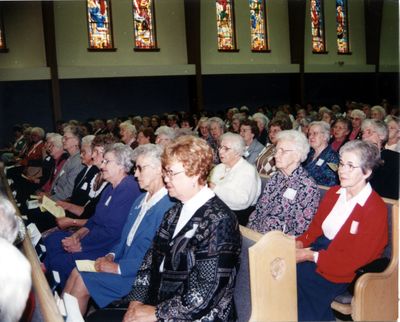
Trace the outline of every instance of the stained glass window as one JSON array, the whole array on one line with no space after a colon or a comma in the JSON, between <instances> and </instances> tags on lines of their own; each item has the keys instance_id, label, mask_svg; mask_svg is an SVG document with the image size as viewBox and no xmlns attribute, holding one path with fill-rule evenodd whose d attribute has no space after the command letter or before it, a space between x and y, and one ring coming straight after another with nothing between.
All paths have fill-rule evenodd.
<instances>
[{"instance_id":1,"label":"stained glass window","mask_svg":"<svg viewBox=\"0 0 400 322\"><path fill-rule=\"evenodd\" d=\"M216 10L217 22L218 44L218 50L223 51L227 51L236 50L236 41L234 21L234 5L233 0L216 0Z\"/></svg>"},{"instance_id":2,"label":"stained glass window","mask_svg":"<svg viewBox=\"0 0 400 322\"><path fill-rule=\"evenodd\" d=\"M268 42L266 26L266 17L265 0L249 0L250 14L250 19L251 41L251 47L252 51L268 51Z\"/></svg>"},{"instance_id":3,"label":"stained glass window","mask_svg":"<svg viewBox=\"0 0 400 322\"><path fill-rule=\"evenodd\" d=\"M154 0L133 0L133 8L134 24L135 46L135 50L140 49L146 50L151 49L157 49L156 38L155 24L154 7Z\"/></svg>"},{"instance_id":4,"label":"stained glass window","mask_svg":"<svg viewBox=\"0 0 400 322\"><path fill-rule=\"evenodd\" d=\"M8 50L6 46L5 36L4 29L3 18L1 8L0 11L0 52L7 52Z\"/></svg>"},{"instance_id":5,"label":"stained glass window","mask_svg":"<svg viewBox=\"0 0 400 322\"><path fill-rule=\"evenodd\" d=\"M325 43L325 28L324 24L323 5L323 0L311 0L310 12L311 16L312 41L312 49L313 53L322 53L326 52Z\"/></svg>"},{"instance_id":6,"label":"stained glass window","mask_svg":"<svg viewBox=\"0 0 400 322\"><path fill-rule=\"evenodd\" d=\"M336 0L336 25L337 39L337 43L338 53L350 53L349 46L349 42L348 21L347 4L347 0Z\"/></svg>"},{"instance_id":7,"label":"stained glass window","mask_svg":"<svg viewBox=\"0 0 400 322\"><path fill-rule=\"evenodd\" d=\"M87 0L88 27L89 31L89 50L101 50L114 49L112 32L111 15L111 5L110 0Z\"/></svg>"}]
</instances>

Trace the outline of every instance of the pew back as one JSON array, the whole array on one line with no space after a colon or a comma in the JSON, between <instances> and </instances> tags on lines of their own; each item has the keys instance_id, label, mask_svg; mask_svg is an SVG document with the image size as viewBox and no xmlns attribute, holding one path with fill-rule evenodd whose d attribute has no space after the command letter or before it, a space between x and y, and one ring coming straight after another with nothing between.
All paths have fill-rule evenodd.
<instances>
[{"instance_id":1,"label":"pew back","mask_svg":"<svg viewBox=\"0 0 400 322\"><path fill-rule=\"evenodd\" d=\"M294 237L288 236L278 231L273 231L263 235L241 226L242 237L256 242L248 248L248 258L250 274L251 306L251 313L249 321L297 321L297 302L296 279L295 242ZM240 319L241 314L239 307L239 321L246 321ZM242 299L239 303L242 305ZM243 274L242 270L239 275Z\"/></svg>"}]
</instances>

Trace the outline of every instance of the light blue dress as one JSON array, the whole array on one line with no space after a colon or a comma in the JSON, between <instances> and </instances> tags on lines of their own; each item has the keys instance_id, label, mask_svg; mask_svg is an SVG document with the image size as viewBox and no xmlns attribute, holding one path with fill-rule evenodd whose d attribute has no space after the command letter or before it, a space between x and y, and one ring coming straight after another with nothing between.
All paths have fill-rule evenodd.
<instances>
[{"instance_id":1,"label":"light blue dress","mask_svg":"<svg viewBox=\"0 0 400 322\"><path fill-rule=\"evenodd\" d=\"M100 307L104 307L113 301L121 298L129 293L131 289L138 270L145 254L150 247L152 242L166 211L174 205L167 193L147 211L136 232L130 246L127 245L127 239L131 229L140 212L142 202L147 194L143 193L133 204L124 227L120 242L109 252L115 254L114 261L119 264L121 274L84 272L80 272L83 280L91 296Z\"/></svg>"}]
</instances>

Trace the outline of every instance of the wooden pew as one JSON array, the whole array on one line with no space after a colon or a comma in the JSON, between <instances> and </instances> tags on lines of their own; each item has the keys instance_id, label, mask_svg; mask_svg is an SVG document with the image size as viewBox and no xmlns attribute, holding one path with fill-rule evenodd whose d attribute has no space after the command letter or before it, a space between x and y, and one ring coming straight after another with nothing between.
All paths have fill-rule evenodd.
<instances>
[{"instance_id":1,"label":"wooden pew","mask_svg":"<svg viewBox=\"0 0 400 322\"><path fill-rule=\"evenodd\" d=\"M40 265L36 252L31 243L28 231L26 237L24 240L22 246L23 251L30 263L32 268L32 280L34 289L36 296L39 301L40 310L44 321L47 322L63 322L64 320L59 311L52 293ZM17 215L21 215L15 203L15 201L7 181L4 175L4 169L0 167L0 185L3 191L8 198L14 205L14 206L17 211Z\"/></svg>"},{"instance_id":2,"label":"wooden pew","mask_svg":"<svg viewBox=\"0 0 400 322\"><path fill-rule=\"evenodd\" d=\"M389 240L390 254L384 254L390 257L390 262L387 268L381 273L367 273L358 278L354 290L354 296L346 298L342 296L338 297L331 303L331 308L345 315L351 315L354 321L393 321L398 319L398 268L399 246L399 201L386 198L383 198L388 210L388 219L390 223ZM319 186L322 197L329 187Z\"/></svg>"},{"instance_id":3,"label":"wooden pew","mask_svg":"<svg viewBox=\"0 0 400 322\"><path fill-rule=\"evenodd\" d=\"M242 261L237 280L237 284L235 288L235 299L236 307L238 312L239 322L246 321L256 322L265 321L297 321L297 302L296 279L295 246L294 238L286 235L279 231L273 231L263 235L245 227L240 226L243 239L243 244L241 258ZM246 298L246 290L250 285L251 300ZM285 309L282 311L282 303L284 303Z\"/></svg>"}]
</instances>

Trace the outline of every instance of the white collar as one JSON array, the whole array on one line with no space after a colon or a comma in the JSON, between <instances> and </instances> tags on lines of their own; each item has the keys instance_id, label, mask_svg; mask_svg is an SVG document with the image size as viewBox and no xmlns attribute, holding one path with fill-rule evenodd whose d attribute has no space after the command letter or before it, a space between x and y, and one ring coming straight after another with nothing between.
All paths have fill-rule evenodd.
<instances>
[{"instance_id":1,"label":"white collar","mask_svg":"<svg viewBox=\"0 0 400 322\"><path fill-rule=\"evenodd\" d=\"M370 183L367 183L365 187L355 196L348 201L354 201L352 202L357 203L361 206L364 206L368 198L372 192L372 189ZM339 193L342 197L346 198L346 189L344 188L340 188L337 192L338 195Z\"/></svg>"},{"instance_id":2,"label":"white collar","mask_svg":"<svg viewBox=\"0 0 400 322\"><path fill-rule=\"evenodd\" d=\"M154 194L151 197L148 201L146 201L149 194L149 192L146 192L146 194L143 199L140 205L140 208L144 206L148 209L152 207L154 205L165 196L168 192L166 188L164 187L163 187L160 189Z\"/></svg>"}]
</instances>

